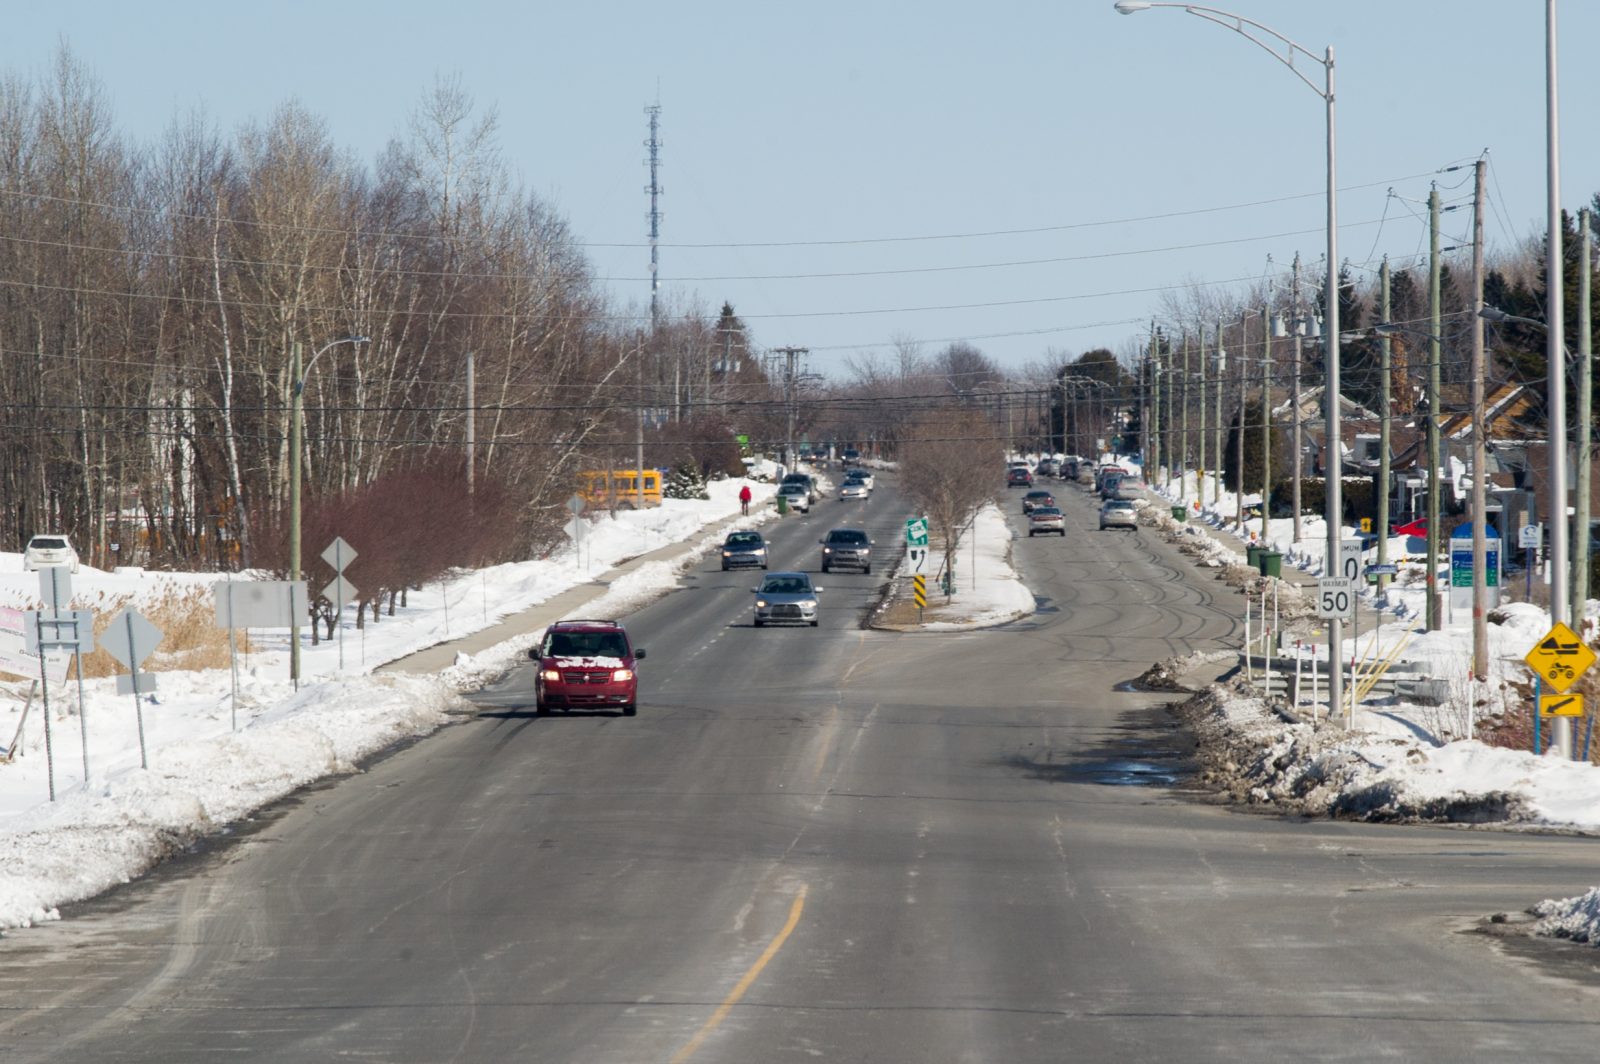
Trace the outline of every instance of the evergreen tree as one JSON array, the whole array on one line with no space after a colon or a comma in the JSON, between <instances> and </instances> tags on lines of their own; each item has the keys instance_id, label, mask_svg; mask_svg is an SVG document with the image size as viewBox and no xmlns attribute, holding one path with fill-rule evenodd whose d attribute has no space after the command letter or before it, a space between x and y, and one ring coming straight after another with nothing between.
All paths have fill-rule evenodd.
<instances>
[{"instance_id":1,"label":"evergreen tree","mask_svg":"<svg viewBox=\"0 0 1600 1064\"><path fill-rule=\"evenodd\" d=\"M691 462L683 462L676 465L663 490L664 498L706 500L710 497L705 485L705 480L698 466Z\"/></svg>"}]
</instances>

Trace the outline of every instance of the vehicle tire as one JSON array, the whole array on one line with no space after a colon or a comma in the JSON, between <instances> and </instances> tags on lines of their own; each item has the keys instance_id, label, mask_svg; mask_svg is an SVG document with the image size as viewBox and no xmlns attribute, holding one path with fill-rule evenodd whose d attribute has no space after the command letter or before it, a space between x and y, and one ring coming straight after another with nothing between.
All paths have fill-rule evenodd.
<instances>
[{"instance_id":1,"label":"vehicle tire","mask_svg":"<svg viewBox=\"0 0 1600 1064\"><path fill-rule=\"evenodd\" d=\"M637 708L635 703L630 703L622 707L622 715L626 717L631 717L636 716Z\"/></svg>"},{"instance_id":2,"label":"vehicle tire","mask_svg":"<svg viewBox=\"0 0 1600 1064\"><path fill-rule=\"evenodd\" d=\"M825 562L821 567L821 573L826 574L830 573L830 568Z\"/></svg>"},{"instance_id":3,"label":"vehicle tire","mask_svg":"<svg viewBox=\"0 0 1600 1064\"><path fill-rule=\"evenodd\" d=\"M726 572L729 570L729 566L727 564L723 564L721 567L722 572Z\"/></svg>"},{"instance_id":4,"label":"vehicle tire","mask_svg":"<svg viewBox=\"0 0 1600 1064\"><path fill-rule=\"evenodd\" d=\"M1066 538L1066 532L1064 528L1059 530L1059 534L1062 538Z\"/></svg>"},{"instance_id":5,"label":"vehicle tire","mask_svg":"<svg viewBox=\"0 0 1600 1064\"><path fill-rule=\"evenodd\" d=\"M1028 534L1028 538L1033 538L1034 534L1035 534L1033 530L1031 528Z\"/></svg>"},{"instance_id":6,"label":"vehicle tire","mask_svg":"<svg viewBox=\"0 0 1600 1064\"><path fill-rule=\"evenodd\" d=\"M862 571L864 575L870 575L872 570L870 565L866 565L868 566L864 566Z\"/></svg>"},{"instance_id":7,"label":"vehicle tire","mask_svg":"<svg viewBox=\"0 0 1600 1064\"><path fill-rule=\"evenodd\" d=\"M550 712L549 707L542 697L536 695L535 712L535 716L548 716Z\"/></svg>"},{"instance_id":8,"label":"vehicle tire","mask_svg":"<svg viewBox=\"0 0 1600 1064\"><path fill-rule=\"evenodd\" d=\"M761 565L761 569L764 571L768 570L769 568L768 564L764 563Z\"/></svg>"},{"instance_id":9,"label":"vehicle tire","mask_svg":"<svg viewBox=\"0 0 1600 1064\"><path fill-rule=\"evenodd\" d=\"M753 619L753 627L758 628L762 627L765 623L760 619Z\"/></svg>"},{"instance_id":10,"label":"vehicle tire","mask_svg":"<svg viewBox=\"0 0 1600 1064\"><path fill-rule=\"evenodd\" d=\"M813 620L809 623L811 627L818 627L818 620Z\"/></svg>"}]
</instances>

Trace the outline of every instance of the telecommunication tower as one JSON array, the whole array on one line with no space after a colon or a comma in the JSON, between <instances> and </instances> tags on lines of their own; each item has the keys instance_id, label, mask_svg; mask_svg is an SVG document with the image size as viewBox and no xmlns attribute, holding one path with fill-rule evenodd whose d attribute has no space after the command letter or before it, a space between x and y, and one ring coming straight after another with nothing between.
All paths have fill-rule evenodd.
<instances>
[{"instance_id":1,"label":"telecommunication tower","mask_svg":"<svg viewBox=\"0 0 1600 1064\"><path fill-rule=\"evenodd\" d=\"M662 145L658 133L661 108L658 103L644 108L649 117L649 138L645 143L649 151L648 164L651 182L646 189L650 199L650 210L648 215L650 250L651 318L652 334L656 331L659 324L659 242L661 214L657 202L664 191L658 180L659 156Z\"/></svg>"}]
</instances>

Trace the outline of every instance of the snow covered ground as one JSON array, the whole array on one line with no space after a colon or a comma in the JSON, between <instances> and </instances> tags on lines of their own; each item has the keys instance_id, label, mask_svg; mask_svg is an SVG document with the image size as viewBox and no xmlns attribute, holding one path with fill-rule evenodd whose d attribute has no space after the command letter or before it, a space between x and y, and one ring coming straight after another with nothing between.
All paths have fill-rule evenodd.
<instances>
[{"instance_id":1,"label":"snow covered ground","mask_svg":"<svg viewBox=\"0 0 1600 1064\"><path fill-rule=\"evenodd\" d=\"M1035 598L1019 577L1010 560L1014 534L998 506L991 504L982 509L959 539L954 554L957 577L954 597L947 603L930 579L928 621L920 627L925 631L959 631L998 625L1031 614L1035 607Z\"/></svg>"},{"instance_id":2,"label":"snow covered ground","mask_svg":"<svg viewBox=\"0 0 1600 1064\"><path fill-rule=\"evenodd\" d=\"M1532 675L1522 658L1552 626L1548 611L1526 602L1507 602L1490 614L1488 681L1469 680L1472 636L1469 610L1447 611L1442 631L1424 632L1418 619L1425 613L1425 570L1418 538L1396 537L1386 544L1387 557L1402 569L1382 600L1371 587L1361 591L1367 608L1381 611L1393 622L1355 642L1356 659L1371 662L1390 656L1426 677L1444 680L1450 692L1443 705L1423 705L1392 697L1363 702L1348 730L1340 719L1317 721L1314 707L1298 706L1299 723L1268 707L1255 688L1240 684L1214 686L1189 704L1188 711L1209 750L1207 775L1242 798L1312 815L1333 814L1382 819L1428 819L1600 831L1600 766L1487 744L1474 737L1485 723L1527 698ZM1202 497L1193 474L1160 490L1168 503L1186 503L1190 518L1243 545L1260 542L1285 552L1285 562L1317 575L1323 571L1327 526L1321 518L1302 516L1300 541L1294 543L1291 519L1237 521L1238 500L1226 491L1214 507L1209 486ZM1536 933L1600 944L1600 890L1579 897L1538 903ZM1233 560L1234 551L1214 543L1213 564ZM1185 534L1178 522L1155 519L1173 537ZM1584 728L1573 728L1579 755L1589 746ZM1245 494L1244 507L1260 502L1258 494ZM1592 619L1599 604L1591 600L1585 613Z\"/></svg>"},{"instance_id":3,"label":"snow covered ground","mask_svg":"<svg viewBox=\"0 0 1600 1064\"><path fill-rule=\"evenodd\" d=\"M464 658L438 676L373 675L373 668L422 648L481 629L590 579L617 563L669 544L698 540L692 558L712 549L721 537L706 526L737 517L739 479L709 484L710 501L667 500L658 509L594 516L582 548L458 576L409 594L407 606L358 632L346 616L342 671L338 641L304 649L300 691L289 684L287 632L251 631L253 651L241 660L235 731L229 669L158 672L159 689L138 705L109 678L86 680L82 714L75 684L50 685L50 755L46 751L45 713L36 699L16 740L31 682L0 679L0 746L18 755L0 763L0 929L58 917L58 905L91 896L139 874L166 855L314 779L344 770L400 738L431 732L466 707L457 692L499 672L526 649L528 635ZM139 608L184 591L208 591L216 576L100 573L86 567L74 577L74 606L104 611L126 600ZM683 562L648 561L617 580L585 612L624 613L676 584ZM0 608L37 609L38 575L22 571L21 555L0 554ZM754 482L752 515L733 522L749 526L769 518L773 484ZM140 714L149 769L141 768ZM48 800L52 764L57 801Z\"/></svg>"}]
</instances>

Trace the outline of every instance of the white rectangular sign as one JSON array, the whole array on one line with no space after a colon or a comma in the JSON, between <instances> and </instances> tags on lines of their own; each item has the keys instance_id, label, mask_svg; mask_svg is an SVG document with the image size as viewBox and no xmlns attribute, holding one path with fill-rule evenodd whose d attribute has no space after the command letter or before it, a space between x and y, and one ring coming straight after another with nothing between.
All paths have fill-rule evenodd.
<instances>
[{"instance_id":1,"label":"white rectangular sign","mask_svg":"<svg viewBox=\"0 0 1600 1064\"><path fill-rule=\"evenodd\" d=\"M1362 567L1363 541L1358 539L1347 539L1340 542L1340 566L1337 575L1353 584L1357 581L1361 574Z\"/></svg>"},{"instance_id":2,"label":"white rectangular sign","mask_svg":"<svg viewBox=\"0 0 1600 1064\"><path fill-rule=\"evenodd\" d=\"M295 625L310 626L310 616L306 581L234 581L230 580L213 584L215 625L220 628L287 628Z\"/></svg>"},{"instance_id":3,"label":"white rectangular sign","mask_svg":"<svg viewBox=\"0 0 1600 1064\"><path fill-rule=\"evenodd\" d=\"M1341 576L1320 578L1318 582L1316 606L1316 614L1319 618L1330 619L1348 619L1353 616L1355 595L1353 584Z\"/></svg>"},{"instance_id":4,"label":"white rectangular sign","mask_svg":"<svg viewBox=\"0 0 1600 1064\"><path fill-rule=\"evenodd\" d=\"M40 664L38 654L26 651L26 615L24 611L10 608L0 608L0 671L29 679L39 678ZM53 683L65 683L72 656L69 650L51 650L46 655L46 678Z\"/></svg>"}]
</instances>

